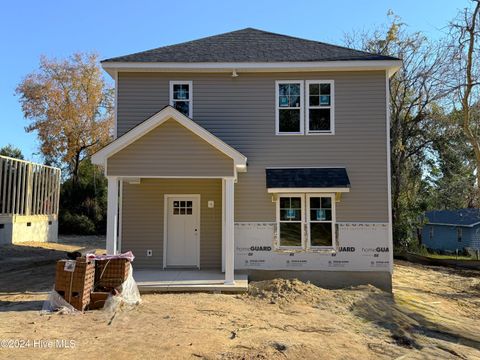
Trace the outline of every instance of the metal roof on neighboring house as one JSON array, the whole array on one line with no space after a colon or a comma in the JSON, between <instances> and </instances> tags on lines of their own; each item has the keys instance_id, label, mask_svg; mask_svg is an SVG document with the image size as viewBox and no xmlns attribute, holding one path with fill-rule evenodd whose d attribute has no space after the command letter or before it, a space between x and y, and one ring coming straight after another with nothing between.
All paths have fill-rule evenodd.
<instances>
[{"instance_id":1,"label":"metal roof on neighboring house","mask_svg":"<svg viewBox=\"0 0 480 360\"><path fill-rule=\"evenodd\" d=\"M207 62L218 63L241 62L251 63L262 62L307 62L330 61L375 60L400 60L393 57L370 53L340 46L273 33L252 28L239 30L168 46L161 47L128 55L103 60L102 63L113 62L162 62L203 63Z\"/></svg>"},{"instance_id":2,"label":"metal roof on neighboring house","mask_svg":"<svg viewBox=\"0 0 480 360\"><path fill-rule=\"evenodd\" d=\"M438 210L426 212L425 215L428 219L428 223L432 224L449 225L468 226L472 226L480 222L480 209L474 208L465 208L467 209L449 210Z\"/></svg>"},{"instance_id":3,"label":"metal roof on neighboring house","mask_svg":"<svg viewBox=\"0 0 480 360\"><path fill-rule=\"evenodd\" d=\"M339 168L274 168L266 169L266 187L270 189L273 188L350 188L350 182L345 168L337 167Z\"/></svg>"}]
</instances>

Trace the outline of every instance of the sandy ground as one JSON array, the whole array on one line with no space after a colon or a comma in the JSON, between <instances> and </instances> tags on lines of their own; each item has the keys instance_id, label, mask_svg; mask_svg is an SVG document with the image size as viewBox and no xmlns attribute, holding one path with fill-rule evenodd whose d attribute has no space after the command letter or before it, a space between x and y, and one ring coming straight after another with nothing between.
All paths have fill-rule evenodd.
<instances>
[{"instance_id":1,"label":"sandy ground","mask_svg":"<svg viewBox=\"0 0 480 360\"><path fill-rule=\"evenodd\" d=\"M245 295L201 294L156 294L144 295L142 304L132 309L123 309L114 314L103 311L93 311L77 315L40 315L40 310L54 279L54 260L63 256L64 252L84 247L102 248L104 241L100 238L63 238L60 244L43 244L28 243L21 246L0 247L0 358L30 358L49 359L59 357L72 359L94 357L125 359L148 358L175 359L413 359L480 359L480 272L428 267L399 262L395 265L393 296L369 286L340 290L327 290L297 281L278 280L251 284L250 293Z\"/></svg>"}]
</instances>

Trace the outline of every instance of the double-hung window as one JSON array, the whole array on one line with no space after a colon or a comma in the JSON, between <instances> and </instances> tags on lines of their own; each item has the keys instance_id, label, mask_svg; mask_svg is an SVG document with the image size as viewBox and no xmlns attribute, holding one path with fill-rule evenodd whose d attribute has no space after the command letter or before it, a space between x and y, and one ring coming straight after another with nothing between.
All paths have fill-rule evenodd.
<instances>
[{"instance_id":1,"label":"double-hung window","mask_svg":"<svg viewBox=\"0 0 480 360\"><path fill-rule=\"evenodd\" d=\"M304 97L304 92L303 81L290 80L286 81L276 81L276 134L293 135L300 135L304 133L303 109Z\"/></svg>"},{"instance_id":2,"label":"double-hung window","mask_svg":"<svg viewBox=\"0 0 480 360\"><path fill-rule=\"evenodd\" d=\"M277 201L277 244L279 249L293 250L324 249L329 249L334 248L336 234L335 233L335 194L279 194Z\"/></svg>"},{"instance_id":3,"label":"double-hung window","mask_svg":"<svg viewBox=\"0 0 480 360\"><path fill-rule=\"evenodd\" d=\"M306 81L307 95L306 99L307 103L306 124L307 134L318 134L333 133L333 95L333 81L319 81L309 80Z\"/></svg>"},{"instance_id":4,"label":"double-hung window","mask_svg":"<svg viewBox=\"0 0 480 360\"><path fill-rule=\"evenodd\" d=\"M307 205L308 211L307 226L308 244L310 248L331 248L334 244L334 236L335 230L334 226L335 220L335 214L334 209L335 199L334 195L313 195L307 194Z\"/></svg>"},{"instance_id":5,"label":"double-hung window","mask_svg":"<svg viewBox=\"0 0 480 360\"><path fill-rule=\"evenodd\" d=\"M334 80L285 80L283 81L276 81L276 135L295 135L334 134Z\"/></svg>"},{"instance_id":6,"label":"double-hung window","mask_svg":"<svg viewBox=\"0 0 480 360\"><path fill-rule=\"evenodd\" d=\"M183 114L188 117L192 118L193 111L192 90L192 81L170 81L170 105Z\"/></svg>"},{"instance_id":7,"label":"double-hung window","mask_svg":"<svg viewBox=\"0 0 480 360\"><path fill-rule=\"evenodd\" d=\"M304 241L303 225L304 221L304 199L303 195L288 194L290 195L280 195L278 201L277 215L279 236L278 236L280 248L299 248L303 247Z\"/></svg>"}]
</instances>

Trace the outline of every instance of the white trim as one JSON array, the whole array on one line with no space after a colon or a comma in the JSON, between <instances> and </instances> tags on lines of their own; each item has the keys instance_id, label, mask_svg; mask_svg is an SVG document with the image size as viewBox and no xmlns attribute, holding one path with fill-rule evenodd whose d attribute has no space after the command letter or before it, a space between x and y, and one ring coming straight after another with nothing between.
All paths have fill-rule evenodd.
<instances>
[{"instance_id":1,"label":"white trim","mask_svg":"<svg viewBox=\"0 0 480 360\"><path fill-rule=\"evenodd\" d=\"M392 76L402 65L402 60L349 60L345 61L288 62L254 62L250 63L242 62L221 62L217 63L211 62L192 63L174 62L101 62L103 69L113 76L113 71L165 71L198 72L202 71L209 72L222 72L231 73L234 69L237 73L242 72L260 72L299 71L328 71L339 70L346 71L369 70L387 70L387 75Z\"/></svg>"},{"instance_id":2,"label":"white trim","mask_svg":"<svg viewBox=\"0 0 480 360\"><path fill-rule=\"evenodd\" d=\"M459 227L463 227L472 228L480 224L480 222L475 223L466 225L464 224L459 224L441 223L433 223L429 222L424 225L429 226L429 225L444 226L448 226Z\"/></svg>"},{"instance_id":3,"label":"white trim","mask_svg":"<svg viewBox=\"0 0 480 360\"><path fill-rule=\"evenodd\" d=\"M198 208L196 212L196 226L198 230L197 233L198 233L196 241L197 241L197 263L196 265L199 270L200 268L200 252L201 230L201 222L200 224L201 216L200 214L201 210L201 194L164 194L164 222L163 226L164 230L163 237L163 259L162 268L164 269L168 268L167 263L168 232L168 199L177 197L194 198L197 200L197 204Z\"/></svg>"},{"instance_id":4,"label":"white trim","mask_svg":"<svg viewBox=\"0 0 480 360\"><path fill-rule=\"evenodd\" d=\"M118 124L117 120L118 116L118 71L116 70L115 69L114 76L115 91L114 96L114 131L113 138L116 139L118 135Z\"/></svg>"},{"instance_id":5,"label":"white trim","mask_svg":"<svg viewBox=\"0 0 480 360\"><path fill-rule=\"evenodd\" d=\"M305 89L306 87L305 96L305 121L306 135L335 135L335 87L334 80L305 80ZM330 130L326 131L310 131L309 124L309 110L312 109L330 109ZM309 104L309 98L310 94L309 87L310 84L330 84L330 106L322 106L320 105L311 107Z\"/></svg>"},{"instance_id":6,"label":"white trim","mask_svg":"<svg viewBox=\"0 0 480 360\"><path fill-rule=\"evenodd\" d=\"M169 83L169 105L173 107L174 107L173 89L174 84L175 85L188 85L189 87L189 95L188 100L176 100L179 101L183 101L188 102L189 106L189 112L188 116L189 118L193 118L193 81L189 80L171 80Z\"/></svg>"},{"instance_id":7,"label":"white trim","mask_svg":"<svg viewBox=\"0 0 480 360\"><path fill-rule=\"evenodd\" d=\"M235 180L231 178L222 180L225 184L225 254L225 284L235 284L234 273L234 258L235 254L234 237L234 186Z\"/></svg>"},{"instance_id":8,"label":"white trim","mask_svg":"<svg viewBox=\"0 0 480 360\"><path fill-rule=\"evenodd\" d=\"M292 193L290 194L279 194L276 201L276 213L277 235L278 236L277 243L277 250L305 250L306 241L305 226L305 194L299 193ZM280 198L291 198L293 197L300 197L301 201L301 219L293 221L280 221ZM281 229L280 224L283 223L300 223L301 229L301 246L281 246Z\"/></svg>"},{"instance_id":9,"label":"white trim","mask_svg":"<svg viewBox=\"0 0 480 360\"><path fill-rule=\"evenodd\" d=\"M388 238L390 261L390 273L393 273L393 231L392 206L391 165L391 150L390 127L390 94L389 79L390 75L388 70L386 70L385 74L386 108L386 135L387 139L386 144L387 155L386 159L387 163L387 181L388 203Z\"/></svg>"},{"instance_id":10,"label":"white trim","mask_svg":"<svg viewBox=\"0 0 480 360\"><path fill-rule=\"evenodd\" d=\"M222 272L225 272L225 241L226 237L225 232L225 182L222 178L222 205L221 203L222 209L222 237Z\"/></svg>"},{"instance_id":11,"label":"white trim","mask_svg":"<svg viewBox=\"0 0 480 360\"><path fill-rule=\"evenodd\" d=\"M306 198L306 219L305 223L307 228L306 234L307 232L306 250L336 250L336 208L335 193L316 194L308 193L305 194ZM310 198L315 197L319 198L323 197L331 199L331 220L319 221L313 221L313 223L330 223L332 227L332 246L311 246L311 233L310 226L311 222L310 215Z\"/></svg>"},{"instance_id":12,"label":"white trim","mask_svg":"<svg viewBox=\"0 0 480 360\"><path fill-rule=\"evenodd\" d=\"M185 176L181 175L175 176L168 176L146 175L140 175L132 176L126 175L128 176L117 176L129 181L134 181L138 179L146 178L159 179L218 179L225 178L225 176ZM235 175L230 177L235 178Z\"/></svg>"},{"instance_id":13,"label":"white trim","mask_svg":"<svg viewBox=\"0 0 480 360\"><path fill-rule=\"evenodd\" d=\"M350 192L350 188L268 188L268 193L327 193Z\"/></svg>"},{"instance_id":14,"label":"white trim","mask_svg":"<svg viewBox=\"0 0 480 360\"><path fill-rule=\"evenodd\" d=\"M233 159L237 171L246 171L247 158L239 152L178 111L173 108L168 106L112 142L91 156L92 163L98 165L102 165L106 167L108 158L126 147L166 121L172 119L176 121L194 133L217 149Z\"/></svg>"},{"instance_id":15,"label":"white trim","mask_svg":"<svg viewBox=\"0 0 480 360\"><path fill-rule=\"evenodd\" d=\"M118 214L119 212L118 219L118 252L122 254L122 243L123 223L123 183L122 179L120 179L119 184L119 206L118 204L119 209Z\"/></svg>"},{"instance_id":16,"label":"white trim","mask_svg":"<svg viewBox=\"0 0 480 360\"><path fill-rule=\"evenodd\" d=\"M118 250L117 237L118 208L118 177L107 177L108 181L108 186L107 191L108 195L107 210L107 219L106 240L107 254L112 255L116 254Z\"/></svg>"},{"instance_id":17,"label":"white trim","mask_svg":"<svg viewBox=\"0 0 480 360\"><path fill-rule=\"evenodd\" d=\"M304 135L304 80L276 80L275 83L275 134L283 136L292 135ZM300 106L298 110L300 111L299 121L300 123L300 132L280 132L279 117L279 110L287 110L291 109L295 110L298 108L284 107L279 107L279 84L300 84Z\"/></svg>"},{"instance_id":18,"label":"white trim","mask_svg":"<svg viewBox=\"0 0 480 360\"><path fill-rule=\"evenodd\" d=\"M311 166L270 166L265 168L268 169L294 169L313 168L342 168L346 169L346 166L344 165L330 165L320 166L315 165Z\"/></svg>"}]
</instances>

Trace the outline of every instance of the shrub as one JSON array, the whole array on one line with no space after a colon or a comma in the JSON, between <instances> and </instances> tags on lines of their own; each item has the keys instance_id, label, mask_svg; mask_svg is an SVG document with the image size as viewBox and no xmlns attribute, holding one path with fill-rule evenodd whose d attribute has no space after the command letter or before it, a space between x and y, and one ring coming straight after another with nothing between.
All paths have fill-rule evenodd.
<instances>
[{"instance_id":1,"label":"shrub","mask_svg":"<svg viewBox=\"0 0 480 360\"><path fill-rule=\"evenodd\" d=\"M96 233L96 228L94 222L89 218L85 215L79 214L72 214L67 211L61 211L59 218L59 232L63 234L91 235Z\"/></svg>"}]
</instances>

